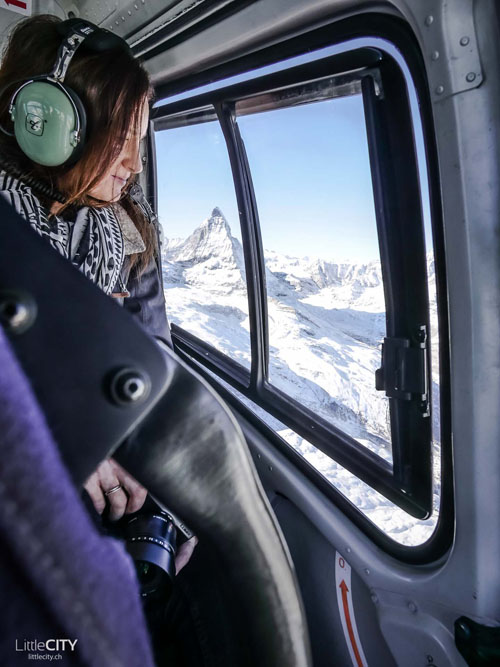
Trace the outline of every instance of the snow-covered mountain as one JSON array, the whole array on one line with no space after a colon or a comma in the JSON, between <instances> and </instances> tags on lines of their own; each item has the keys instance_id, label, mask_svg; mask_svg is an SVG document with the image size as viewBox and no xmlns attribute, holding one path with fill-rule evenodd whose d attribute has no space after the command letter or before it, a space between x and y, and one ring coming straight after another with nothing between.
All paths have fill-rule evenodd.
<instances>
[{"instance_id":1,"label":"snow-covered mountain","mask_svg":"<svg viewBox=\"0 0 500 667\"><path fill-rule=\"evenodd\" d=\"M265 254L270 356L270 382L352 436L386 460L391 460L388 400L383 393L375 390L374 374L381 361L380 345L385 335L385 306L380 263L341 263L306 257L291 257L266 249ZM211 215L185 239L166 239L163 249L163 271L168 314L171 320L227 354L244 366L250 368L250 346L248 308L243 253L240 241L232 236L230 226L219 208L214 208ZM434 280L433 262L428 262L430 292L432 296ZM435 300L431 299L431 318L436 326ZM437 363L437 351L433 350L433 363ZM439 417L437 409L434 416L436 423Z\"/></svg>"},{"instance_id":2,"label":"snow-covered mountain","mask_svg":"<svg viewBox=\"0 0 500 667\"><path fill-rule=\"evenodd\" d=\"M198 285L224 292L235 289L245 289L245 274L243 254L241 243L231 235L231 230L225 218L218 208L214 208L211 215L184 240L177 239L166 242L163 254L165 264L164 271L165 277L174 282L181 281L187 285Z\"/></svg>"}]
</instances>

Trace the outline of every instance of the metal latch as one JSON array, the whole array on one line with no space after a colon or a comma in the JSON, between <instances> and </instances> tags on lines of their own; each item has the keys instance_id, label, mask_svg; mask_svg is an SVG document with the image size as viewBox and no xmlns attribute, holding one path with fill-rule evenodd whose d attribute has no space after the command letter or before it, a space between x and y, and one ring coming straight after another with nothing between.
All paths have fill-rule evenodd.
<instances>
[{"instance_id":1,"label":"metal latch","mask_svg":"<svg viewBox=\"0 0 500 667\"><path fill-rule=\"evenodd\" d=\"M429 399L427 357L427 332L426 325L419 326L418 346L412 345L412 340L405 338L385 338L382 347L382 365L375 373L375 382L377 390L386 392L387 397L408 401L418 400L424 416L429 416Z\"/></svg>"}]
</instances>

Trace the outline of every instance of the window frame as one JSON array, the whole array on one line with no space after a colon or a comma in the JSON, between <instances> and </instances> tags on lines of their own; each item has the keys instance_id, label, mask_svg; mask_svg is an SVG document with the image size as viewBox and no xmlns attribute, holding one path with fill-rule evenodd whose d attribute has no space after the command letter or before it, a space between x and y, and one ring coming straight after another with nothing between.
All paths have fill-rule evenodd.
<instances>
[{"instance_id":1,"label":"window frame","mask_svg":"<svg viewBox=\"0 0 500 667\"><path fill-rule=\"evenodd\" d=\"M408 486L403 490L387 464L361 445L355 446L345 440L348 436L266 382L262 369L266 361L266 345L262 335L252 342L258 355L256 361L253 348L251 373L229 358L228 367L222 369L218 352L204 343L197 349L191 336L173 324L172 333L176 346L182 354L204 364L245 395L371 486L412 515L421 518L428 517L428 511L408 496ZM449 357L447 341L446 278L444 270L442 225L436 162L431 161L435 154L428 91L419 50L410 33L397 20L373 16L368 24L376 25L375 39L386 39L394 44L403 52L422 103L422 121L429 160L428 169L431 192L431 203L440 336L442 486L440 515L437 529L425 547L395 547L398 552L410 550L413 555L402 559L414 560L416 553L435 553L437 543L442 550L449 543L452 530L450 519L453 515L451 479L451 455L449 435ZM332 62L337 62L338 71L346 71L360 60L349 60L354 52L348 52L217 90L170 104L163 105L154 110L153 130L161 129L161 120L165 115L211 102L224 123L236 189L243 193L251 181L244 157L244 148L239 141L229 105L242 95L262 92L262 82L286 83L299 72L326 67L332 76ZM239 200L240 216L247 275L259 278L248 283L249 305L260 303L260 313L266 303L262 267L254 274L255 258L263 265L263 255L256 210L252 211L253 202L247 191ZM283 55L299 55L305 51L306 42L293 38L278 48L272 47L252 61L254 65L283 59ZM353 18L343 22L347 28L342 38L367 37L366 25L353 28L356 22ZM427 491L432 492L430 451L424 480L420 469L417 476L417 486L427 485ZM325 46L325 29L310 34L309 48ZM223 75L211 75L212 80L230 75L226 65L217 69ZM175 93L177 84L170 84L159 91ZM235 63L236 72L249 59L244 57ZM334 490L333 496L338 500L341 495ZM197 76L196 84L200 85L204 82ZM361 521L361 525L367 530L367 522ZM395 544L387 537L393 551ZM332 45L331 33L327 45ZM337 446L331 447L332 437Z\"/></svg>"}]
</instances>

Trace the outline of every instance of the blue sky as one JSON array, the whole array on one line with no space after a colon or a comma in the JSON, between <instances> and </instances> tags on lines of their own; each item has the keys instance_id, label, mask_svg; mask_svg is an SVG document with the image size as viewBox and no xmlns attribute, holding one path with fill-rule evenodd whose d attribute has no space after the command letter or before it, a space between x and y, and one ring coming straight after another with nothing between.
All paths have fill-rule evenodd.
<instances>
[{"instance_id":1,"label":"blue sky","mask_svg":"<svg viewBox=\"0 0 500 667\"><path fill-rule=\"evenodd\" d=\"M378 258L378 248L364 116L360 95L243 117L239 120L240 130L246 146L256 194L265 247L294 255L314 255L329 259L351 259L363 261Z\"/></svg>"},{"instance_id":2,"label":"blue sky","mask_svg":"<svg viewBox=\"0 0 500 667\"><path fill-rule=\"evenodd\" d=\"M220 207L231 226L234 235L238 235L239 219L234 187L225 142L218 123L212 122L163 131L156 134L158 194L158 210L160 219L167 237L186 237L206 218L210 216L212 209L216 206Z\"/></svg>"},{"instance_id":3,"label":"blue sky","mask_svg":"<svg viewBox=\"0 0 500 667\"><path fill-rule=\"evenodd\" d=\"M349 259L356 262L379 258L361 97L355 96L238 118L248 153L256 194L265 248L291 255L314 255L328 259ZM235 235L240 237L236 200L223 136L217 123L206 124L161 132L156 134L160 217L168 237L185 237L205 219L216 205L222 209ZM407 79L414 122L428 252L432 247L432 241L425 155L418 101L406 64L396 48L384 40L370 38L353 40L348 44L329 47L278 63L170 98L169 102L249 78L360 46L378 46L392 55L399 63Z\"/></svg>"},{"instance_id":4,"label":"blue sky","mask_svg":"<svg viewBox=\"0 0 500 667\"><path fill-rule=\"evenodd\" d=\"M360 96L351 96L308 105L240 117L238 123L247 150L256 196L265 248L296 256L312 255L330 259L348 259L365 262L379 257L362 101ZM235 235L239 236L237 208L224 139L216 122L159 132L156 137L157 149L159 198L159 214L167 237L185 237L209 215L214 206L220 206Z\"/></svg>"}]
</instances>

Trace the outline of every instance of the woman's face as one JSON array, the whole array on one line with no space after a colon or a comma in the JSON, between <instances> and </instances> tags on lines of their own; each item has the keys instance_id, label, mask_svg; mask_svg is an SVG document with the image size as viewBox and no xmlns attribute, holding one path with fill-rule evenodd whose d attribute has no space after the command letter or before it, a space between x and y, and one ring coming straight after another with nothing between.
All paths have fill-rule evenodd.
<instances>
[{"instance_id":1,"label":"woman's face","mask_svg":"<svg viewBox=\"0 0 500 667\"><path fill-rule=\"evenodd\" d=\"M114 202L120 199L122 191L131 175L142 171L142 163L140 155L140 143L147 133L149 114L149 108L147 102L144 102L141 113L140 132L130 132L122 148L120 154L100 181L89 193L93 198L106 202Z\"/></svg>"}]
</instances>

